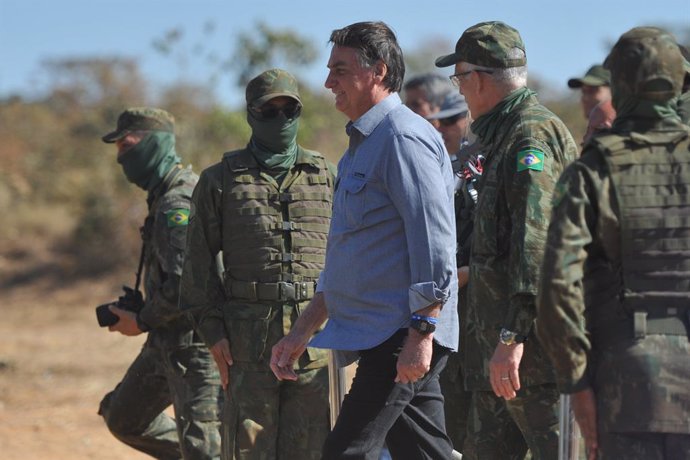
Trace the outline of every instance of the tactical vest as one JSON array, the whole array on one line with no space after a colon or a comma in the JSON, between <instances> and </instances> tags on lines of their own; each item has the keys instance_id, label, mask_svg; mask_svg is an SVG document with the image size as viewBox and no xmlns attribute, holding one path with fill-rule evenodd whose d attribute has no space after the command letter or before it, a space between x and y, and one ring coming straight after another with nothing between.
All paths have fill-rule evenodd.
<instances>
[{"instance_id":1,"label":"tactical vest","mask_svg":"<svg viewBox=\"0 0 690 460\"><path fill-rule=\"evenodd\" d=\"M687 132L675 131L643 134L632 133L628 136L610 135L598 137L594 141L607 163L620 215L622 290L620 296L625 313L633 316L634 338L641 338L648 334L687 335L689 325L690 301L690 140Z\"/></svg>"},{"instance_id":2,"label":"tactical vest","mask_svg":"<svg viewBox=\"0 0 690 460\"><path fill-rule=\"evenodd\" d=\"M223 159L222 226L222 243L225 287L228 298L256 302L280 303L290 301L300 302L313 297L316 282L325 262L326 243L330 224L332 201L332 179L324 158L317 153L300 149L296 163L284 179L281 185L261 168L247 149L226 153Z\"/></svg>"}]
</instances>

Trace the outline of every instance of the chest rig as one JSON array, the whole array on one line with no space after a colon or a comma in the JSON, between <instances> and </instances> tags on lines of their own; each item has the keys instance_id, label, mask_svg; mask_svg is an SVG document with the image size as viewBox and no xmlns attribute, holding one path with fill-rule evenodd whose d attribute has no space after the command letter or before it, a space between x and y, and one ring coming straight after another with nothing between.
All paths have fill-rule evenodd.
<instances>
[{"instance_id":1,"label":"chest rig","mask_svg":"<svg viewBox=\"0 0 690 460\"><path fill-rule=\"evenodd\" d=\"M247 149L228 153L223 158L222 229L225 290L228 298L253 302L299 302L310 299L314 294L316 281L325 263L326 244L330 222L332 201L332 181L325 160L316 153L300 149L297 161L280 184L261 168Z\"/></svg>"}]
</instances>

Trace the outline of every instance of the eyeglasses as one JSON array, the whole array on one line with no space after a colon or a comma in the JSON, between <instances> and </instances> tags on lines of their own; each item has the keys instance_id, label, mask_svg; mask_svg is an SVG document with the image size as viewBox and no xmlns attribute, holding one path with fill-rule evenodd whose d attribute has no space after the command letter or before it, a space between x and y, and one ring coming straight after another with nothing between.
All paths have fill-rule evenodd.
<instances>
[{"instance_id":1,"label":"eyeglasses","mask_svg":"<svg viewBox=\"0 0 690 460\"><path fill-rule=\"evenodd\" d=\"M493 71L489 70L479 69L474 69L463 72L460 72L456 74L449 76L450 81L457 87L459 87L461 79L466 76L473 72L484 73L489 74L493 74Z\"/></svg>"},{"instance_id":2,"label":"eyeglasses","mask_svg":"<svg viewBox=\"0 0 690 460\"><path fill-rule=\"evenodd\" d=\"M258 108L250 106L250 110L254 113L257 118L264 120L275 119L281 111L287 119L292 119L298 117L301 113L302 106L298 102L289 103L281 107L269 104Z\"/></svg>"}]
</instances>

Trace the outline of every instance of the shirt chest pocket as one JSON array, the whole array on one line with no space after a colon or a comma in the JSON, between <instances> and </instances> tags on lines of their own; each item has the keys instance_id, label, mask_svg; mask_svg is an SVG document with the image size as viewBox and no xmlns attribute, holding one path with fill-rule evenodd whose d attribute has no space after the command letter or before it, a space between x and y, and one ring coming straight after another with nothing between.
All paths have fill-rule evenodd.
<instances>
[{"instance_id":1,"label":"shirt chest pocket","mask_svg":"<svg viewBox=\"0 0 690 460\"><path fill-rule=\"evenodd\" d=\"M349 176L343 178L339 186L340 189L338 194L339 198L335 211L344 217L344 221L348 228L354 229L361 226L366 207L366 197L367 181L357 177Z\"/></svg>"}]
</instances>

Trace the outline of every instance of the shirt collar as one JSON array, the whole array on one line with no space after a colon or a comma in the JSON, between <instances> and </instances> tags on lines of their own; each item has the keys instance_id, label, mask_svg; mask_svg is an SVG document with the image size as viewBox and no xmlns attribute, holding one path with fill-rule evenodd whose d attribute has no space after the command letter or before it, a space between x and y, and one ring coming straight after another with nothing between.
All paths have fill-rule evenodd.
<instances>
[{"instance_id":1,"label":"shirt collar","mask_svg":"<svg viewBox=\"0 0 690 460\"><path fill-rule=\"evenodd\" d=\"M363 136L369 136L374 130L393 109L402 104L401 100L397 92L393 92L384 99L372 107L364 114L359 118L353 122L351 120L346 126L346 132L350 137L352 133L353 128Z\"/></svg>"}]
</instances>

